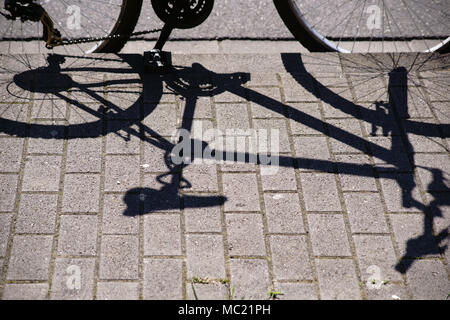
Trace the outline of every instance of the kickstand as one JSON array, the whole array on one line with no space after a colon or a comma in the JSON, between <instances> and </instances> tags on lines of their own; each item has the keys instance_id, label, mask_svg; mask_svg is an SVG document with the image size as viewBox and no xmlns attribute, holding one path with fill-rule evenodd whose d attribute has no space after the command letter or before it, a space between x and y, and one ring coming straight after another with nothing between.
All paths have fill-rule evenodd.
<instances>
[{"instance_id":1,"label":"kickstand","mask_svg":"<svg viewBox=\"0 0 450 320\"><path fill-rule=\"evenodd\" d=\"M155 46L152 50L144 52L144 64L145 70L149 72L162 74L169 73L173 69L172 65L171 52L163 51L162 48L169 38L170 35L173 30L172 24L165 24L162 30L159 38Z\"/></svg>"}]
</instances>

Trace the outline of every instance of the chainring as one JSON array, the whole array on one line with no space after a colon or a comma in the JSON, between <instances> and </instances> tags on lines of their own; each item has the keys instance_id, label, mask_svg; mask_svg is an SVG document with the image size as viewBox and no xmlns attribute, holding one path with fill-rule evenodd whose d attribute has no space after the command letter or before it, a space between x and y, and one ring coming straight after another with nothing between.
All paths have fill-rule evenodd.
<instances>
[{"instance_id":1,"label":"chainring","mask_svg":"<svg viewBox=\"0 0 450 320\"><path fill-rule=\"evenodd\" d=\"M214 4L214 0L183 0L185 3L179 13L174 14L175 8L175 3L179 4L180 0L151 0L152 6L157 16L165 23L172 23L175 28L184 29L194 28L204 22L208 17L212 11Z\"/></svg>"}]
</instances>

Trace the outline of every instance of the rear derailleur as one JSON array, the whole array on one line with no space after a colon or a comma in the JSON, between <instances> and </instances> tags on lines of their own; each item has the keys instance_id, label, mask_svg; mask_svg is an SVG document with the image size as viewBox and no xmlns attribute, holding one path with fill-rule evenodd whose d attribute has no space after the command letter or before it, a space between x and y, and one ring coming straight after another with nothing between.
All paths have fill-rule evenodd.
<instances>
[{"instance_id":1,"label":"rear derailleur","mask_svg":"<svg viewBox=\"0 0 450 320\"><path fill-rule=\"evenodd\" d=\"M32 0L4 0L4 9L10 13L7 14L0 12L6 19L11 20L15 20L20 19L22 23L28 21L36 22L40 21L43 25L43 38L46 44L46 48L51 49L55 46L62 44L62 39L61 34L58 30L54 28L54 24L52 20L44 8L39 4Z\"/></svg>"}]
</instances>

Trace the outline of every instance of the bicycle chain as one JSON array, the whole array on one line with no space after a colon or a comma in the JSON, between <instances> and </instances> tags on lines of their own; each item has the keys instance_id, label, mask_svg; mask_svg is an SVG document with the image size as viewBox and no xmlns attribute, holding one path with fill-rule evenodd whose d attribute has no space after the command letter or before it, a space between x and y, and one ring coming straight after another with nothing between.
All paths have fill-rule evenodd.
<instances>
[{"instance_id":1,"label":"bicycle chain","mask_svg":"<svg viewBox=\"0 0 450 320\"><path fill-rule=\"evenodd\" d=\"M59 46L70 45L85 43L104 41L106 40L120 38L128 37L130 38L136 36L153 33L161 32L161 28L157 29L153 29L136 32L131 33L133 34L127 35L121 35L119 34L102 37L89 38L71 39L64 39L59 43L55 44L53 47Z\"/></svg>"}]
</instances>

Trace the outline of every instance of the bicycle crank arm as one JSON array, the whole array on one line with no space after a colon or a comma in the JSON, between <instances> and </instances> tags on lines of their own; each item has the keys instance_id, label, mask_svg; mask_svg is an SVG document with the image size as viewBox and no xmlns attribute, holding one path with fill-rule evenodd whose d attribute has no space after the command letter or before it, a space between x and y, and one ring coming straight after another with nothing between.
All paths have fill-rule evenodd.
<instances>
[{"instance_id":1,"label":"bicycle crank arm","mask_svg":"<svg viewBox=\"0 0 450 320\"><path fill-rule=\"evenodd\" d=\"M47 49L51 49L56 46L61 45L62 45L63 41L61 35L61 34L58 30L54 28L54 24L52 20L46 11L41 6L42 10L42 14L40 18L40 20L43 25L44 30L43 33L43 38L46 43L46 47Z\"/></svg>"}]
</instances>

